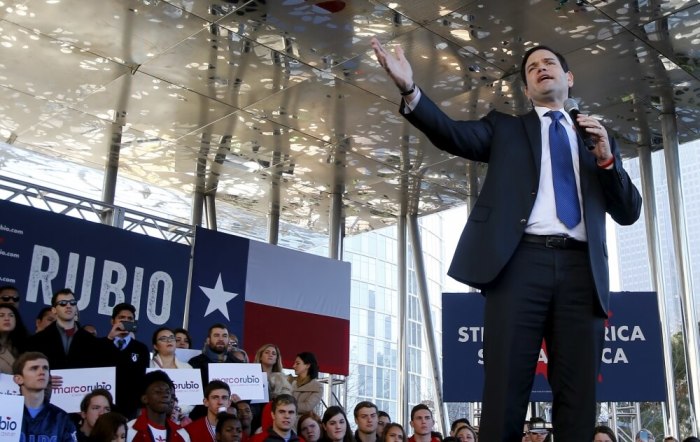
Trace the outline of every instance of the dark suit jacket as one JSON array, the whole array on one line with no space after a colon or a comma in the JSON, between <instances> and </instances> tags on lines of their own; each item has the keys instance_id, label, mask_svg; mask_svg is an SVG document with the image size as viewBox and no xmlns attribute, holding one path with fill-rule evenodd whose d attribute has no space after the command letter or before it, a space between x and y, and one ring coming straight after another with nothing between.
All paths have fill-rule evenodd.
<instances>
[{"instance_id":1,"label":"dark suit jacket","mask_svg":"<svg viewBox=\"0 0 700 442\"><path fill-rule=\"evenodd\" d=\"M150 363L150 356L148 346L132 337L125 349L119 350L112 340L105 337L100 339L102 345L107 348L108 357L111 361L111 365L115 366L116 376L116 395L115 402L120 412L130 419L135 418L137 414L137 410L141 407L141 382L146 371Z\"/></svg>"},{"instance_id":2,"label":"dark suit jacket","mask_svg":"<svg viewBox=\"0 0 700 442\"><path fill-rule=\"evenodd\" d=\"M488 171L480 193L459 241L448 275L475 288L486 289L498 276L511 257L520 242L537 195L542 151L540 121L534 110L523 116L513 116L494 111L478 121L455 121L443 113L424 93L414 110L406 115L403 104L401 111L412 124L425 133L435 146L454 155L477 161L488 163ZM609 213L616 222L623 225L631 224L638 219L641 207L641 196L623 168L615 140L610 137L615 162L611 171L597 168L595 157L579 144L580 179L591 269L599 300L600 314L607 315L609 295L609 279L605 225L605 212Z\"/></svg>"},{"instance_id":3,"label":"dark suit jacket","mask_svg":"<svg viewBox=\"0 0 700 442\"><path fill-rule=\"evenodd\" d=\"M81 328L78 329L71 342L68 353L65 353L57 322L54 322L39 333L31 336L27 342L27 351L39 351L48 357L50 369L90 368L95 367L109 366L111 361L105 353L105 348L100 344L99 339Z\"/></svg>"}]
</instances>

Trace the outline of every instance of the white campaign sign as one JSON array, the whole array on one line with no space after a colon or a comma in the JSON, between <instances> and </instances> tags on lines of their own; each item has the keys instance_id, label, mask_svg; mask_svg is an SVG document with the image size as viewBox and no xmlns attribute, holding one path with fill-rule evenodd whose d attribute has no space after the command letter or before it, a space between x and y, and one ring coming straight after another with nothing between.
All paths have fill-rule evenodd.
<instances>
[{"instance_id":1,"label":"white campaign sign","mask_svg":"<svg viewBox=\"0 0 700 442\"><path fill-rule=\"evenodd\" d=\"M237 394L242 400L248 400L263 399L266 387L266 379L264 375L261 371L261 367L259 363L244 364L242 363L209 363L209 381L216 379L226 382L229 386L232 394Z\"/></svg>"},{"instance_id":2,"label":"white campaign sign","mask_svg":"<svg viewBox=\"0 0 700 442\"><path fill-rule=\"evenodd\" d=\"M22 422L24 406L24 397L20 396L0 394L0 403L2 403L2 413L0 416L0 442L16 442L20 440L22 426Z\"/></svg>"},{"instance_id":3,"label":"white campaign sign","mask_svg":"<svg viewBox=\"0 0 700 442\"><path fill-rule=\"evenodd\" d=\"M0 394L11 395L21 395L19 387L13 380L13 375L0 373Z\"/></svg>"},{"instance_id":4,"label":"white campaign sign","mask_svg":"<svg viewBox=\"0 0 700 442\"><path fill-rule=\"evenodd\" d=\"M50 402L68 412L80 412L80 403L84 396L94 389L102 388L110 392L116 401L115 376L115 367L102 367L99 368L52 370L50 374L62 377L62 386L53 388Z\"/></svg>"},{"instance_id":5,"label":"white campaign sign","mask_svg":"<svg viewBox=\"0 0 700 442\"><path fill-rule=\"evenodd\" d=\"M175 385L175 391L179 406L186 405L198 405L203 403L203 389L201 377L201 373L199 369L170 369L148 368L147 372L160 370L164 372L168 375Z\"/></svg>"},{"instance_id":6,"label":"white campaign sign","mask_svg":"<svg viewBox=\"0 0 700 442\"><path fill-rule=\"evenodd\" d=\"M184 362L188 362L193 357L201 355L202 353L201 349L188 349L176 348L175 353L176 358L180 361Z\"/></svg>"}]
</instances>

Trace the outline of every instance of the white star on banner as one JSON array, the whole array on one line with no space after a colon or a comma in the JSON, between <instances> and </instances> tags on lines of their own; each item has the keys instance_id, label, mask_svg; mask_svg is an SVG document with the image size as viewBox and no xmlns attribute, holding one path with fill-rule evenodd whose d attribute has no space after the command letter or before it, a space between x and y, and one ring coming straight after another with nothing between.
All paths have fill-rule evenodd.
<instances>
[{"instance_id":1,"label":"white star on banner","mask_svg":"<svg viewBox=\"0 0 700 442\"><path fill-rule=\"evenodd\" d=\"M207 316L216 310L218 310L225 316L227 320L230 320L227 305L228 302L239 295L236 293L224 291L221 274L219 273L215 287L211 288L200 286L199 287L209 299L209 302L204 317Z\"/></svg>"}]
</instances>

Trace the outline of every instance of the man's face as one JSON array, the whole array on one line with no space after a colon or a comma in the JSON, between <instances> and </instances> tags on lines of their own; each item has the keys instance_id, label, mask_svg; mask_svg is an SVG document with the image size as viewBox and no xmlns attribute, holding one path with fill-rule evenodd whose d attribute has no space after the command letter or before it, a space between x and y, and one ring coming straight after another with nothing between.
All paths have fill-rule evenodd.
<instances>
[{"instance_id":1,"label":"man's face","mask_svg":"<svg viewBox=\"0 0 700 442\"><path fill-rule=\"evenodd\" d=\"M72 294L61 294L56 297L56 302L52 308L52 312L56 317L57 319L65 322L69 322L75 319L77 316L78 311L74 295Z\"/></svg>"},{"instance_id":2,"label":"man's face","mask_svg":"<svg viewBox=\"0 0 700 442\"><path fill-rule=\"evenodd\" d=\"M228 419L230 420L225 421L222 427L220 442L240 442L242 435L242 429L241 422L238 420Z\"/></svg>"},{"instance_id":3,"label":"man's face","mask_svg":"<svg viewBox=\"0 0 700 442\"><path fill-rule=\"evenodd\" d=\"M19 385L30 391L41 391L46 389L49 381L49 364L47 360L42 358L26 362L22 371L22 375L14 375L14 382Z\"/></svg>"},{"instance_id":4,"label":"man's face","mask_svg":"<svg viewBox=\"0 0 700 442\"><path fill-rule=\"evenodd\" d=\"M208 397L204 399L204 404L207 408L213 415L217 414L220 407L228 408L231 402L230 398L230 394L227 390L223 389L216 389L210 392Z\"/></svg>"},{"instance_id":5,"label":"man's face","mask_svg":"<svg viewBox=\"0 0 700 442\"><path fill-rule=\"evenodd\" d=\"M161 381L157 381L148 386L147 390L141 398L143 404L149 409L157 413L163 413L168 414L173 405L173 393L168 383Z\"/></svg>"},{"instance_id":6,"label":"man's face","mask_svg":"<svg viewBox=\"0 0 700 442\"><path fill-rule=\"evenodd\" d=\"M386 425L390 423L390 419L386 416L382 416L378 418L377 429L377 433L378 437L382 436Z\"/></svg>"},{"instance_id":7,"label":"man's face","mask_svg":"<svg viewBox=\"0 0 700 442\"><path fill-rule=\"evenodd\" d=\"M429 410L419 410L414 413L413 418L410 423L413 430L415 434L420 435L426 435L431 433L434 423L433 419L432 414Z\"/></svg>"},{"instance_id":8,"label":"man's face","mask_svg":"<svg viewBox=\"0 0 700 442\"><path fill-rule=\"evenodd\" d=\"M238 414L239 419L244 427L249 427L251 423L252 419L252 412L249 404L245 402L237 402L236 407Z\"/></svg>"},{"instance_id":9,"label":"man's face","mask_svg":"<svg viewBox=\"0 0 700 442\"><path fill-rule=\"evenodd\" d=\"M530 440L530 442L540 442L544 441L544 440L548 434L548 430L544 430L536 429L537 430L532 430L528 433Z\"/></svg>"},{"instance_id":10,"label":"man's face","mask_svg":"<svg viewBox=\"0 0 700 442\"><path fill-rule=\"evenodd\" d=\"M0 292L0 304L12 304L15 308L19 309L20 297L17 291L13 289L5 289Z\"/></svg>"},{"instance_id":11,"label":"man's face","mask_svg":"<svg viewBox=\"0 0 700 442\"><path fill-rule=\"evenodd\" d=\"M296 406L293 404L281 404L276 407L275 411L272 412L273 422L273 426L276 431L280 433L285 433L291 430L296 421Z\"/></svg>"},{"instance_id":12,"label":"man's face","mask_svg":"<svg viewBox=\"0 0 700 442\"><path fill-rule=\"evenodd\" d=\"M568 90L573 84L573 73L564 71L561 64L555 54L543 48L532 53L528 58L525 65L526 75L526 83L525 92L528 97L535 105L544 106L548 104L555 103L561 104L568 96Z\"/></svg>"},{"instance_id":13,"label":"man's face","mask_svg":"<svg viewBox=\"0 0 700 442\"><path fill-rule=\"evenodd\" d=\"M56 315L52 312L54 311L46 311L40 320L37 320L35 326L36 324L36 331L38 332L43 330L47 327L52 323L56 321Z\"/></svg>"},{"instance_id":14,"label":"man's face","mask_svg":"<svg viewBox=\"0 0 700 442\"><path fill-rule=\"evenodd\" d=\"M219 353L222 353L228 350L229 339L229 335L228 331L224 328L213 328L211 331L207 340L209 347L213 350Z\"/></svg>"},{"instance_id":15,"label":"man's face","mask_svg":"<svg viewBox=\"0 0 700 442\"><path fill-rule=\"evenodd\" d=\"M370 407L364 407L359 409L355 420L359 432L367 434L376 433L378 421L377 416L377 409Z\"/></svg>"}]
</instances>

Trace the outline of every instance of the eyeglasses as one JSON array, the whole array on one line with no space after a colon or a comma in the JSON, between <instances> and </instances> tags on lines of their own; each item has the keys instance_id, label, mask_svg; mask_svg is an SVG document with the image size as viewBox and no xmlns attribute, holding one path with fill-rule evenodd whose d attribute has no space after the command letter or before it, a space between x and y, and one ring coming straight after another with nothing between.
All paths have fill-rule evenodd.
<instances>
[{"instance_id":1,"label":"eyeglasses","mask_svg":"<svg viewBox=\"0 0 700 442\"><path fill-rule=\"evenodd\" d=\"M75 306L77 305L77 301L75 300L60 300L62 301L57 301L54 306L58 306L65 307L69 305L71 306Z\"/></svg>"},{"instance_id":2,"label":"eyeglasses","mask_svg":"<svg viewBox=\"0 0 700 442\"><path fill-rule=\"evenodd\" d=\"M162 336L157 338L157 340L160 342L172 342L176 340L177 339L173 336Z\"/></svg>"},{"instance_id":3,"label":"eyeglasses","mask_svg":"<svg viewBox=\"0 0 700 442\"><path fill-rule=\"evenodd\" d=\"M0 299L4 302L18 302L20 301L20 297L18 296L10 296L4 295L6 296L1 296Z\"/></svg>"}]
</instances>

